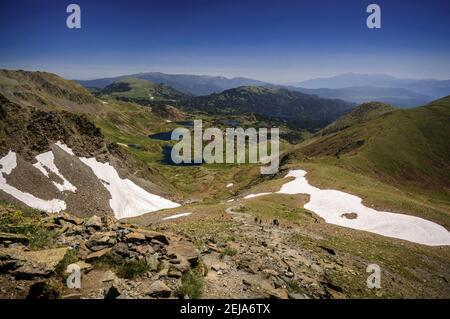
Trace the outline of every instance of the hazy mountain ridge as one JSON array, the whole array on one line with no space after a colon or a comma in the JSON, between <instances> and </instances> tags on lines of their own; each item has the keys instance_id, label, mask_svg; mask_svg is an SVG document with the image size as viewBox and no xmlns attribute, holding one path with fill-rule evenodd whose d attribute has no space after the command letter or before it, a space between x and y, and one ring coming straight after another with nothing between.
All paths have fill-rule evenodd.
<instances>
[{"instance_id":1,"label":"hazy mountain ridge","mask_svg":"<svg viewBox=\"0 0 450 319\"><path fill-rule=\"evenodd\" d=\"M450 94L450 80L418 79L403 79L381 74L362 74L348 73L332 77L312 79L293 84L296 86L308 89L319 89L323 88L336 89L341 89L350 87L365 86L406 89L418 94L429 96L434 99L444 97Z\"/></svg>"},{"instance_id":2,"label":"hazy mountain ridge","mask_svg":"<svg viewBox=\"0 0 450 319\"><path fill-rule=\"evenodd\" d=\"M341 99L359 104L377 101L397 106L398 107L406 108L418 106L428 103L434 99L429 96L416 93L406 89L387 87L361 86L357 86L353 87L348 87L336 89L323 88L317 89L307 89L299 87L288 87L294 90L309 94L314 94L323 97Z\"/></svg>"},{"instance_id":3,"label":"hazy mountain ridge","mask_svg":"<svg viewBox=\"0 0 450 319\"><path fill-rule=\"evenodd\" d=\"M158 72L150 72L148 73L141 73L129 75L107 78L91 80L78 80L77 82L86 87L101 89L115 82L124 78L136 78L150 81L156 83L163 83L173 88L186 94L205 95L222 92L227 89L245 85L265 85L265 82L241 77L232 78L228 78L220 76L212 76L181 74L166 74Z\"/></svg>"},{"instance_id":4,"label":"hazy mountain ridge","mask_svg":"<svg viewBox=\"0 0 450 319\"><path fill-rule=\"evenodd\" d=\"M229 78L218 76L204 76L184 74L166 74L158 72L150 72L102 79L76 81L86 87L95 90L100 90L117 81L131 77L168 85L183 93L199 96L209 95L215 93L220 93L227 90L243 86L257 86L280 87L326 98L340 99L359 104L374 101L378 101L406 108L422 105L430 102L434 99L443 97L450 94L450 80L441 81L429 79L424 80L412 79L401 79L386 75L368 74L356 74L350 73L328 78L313 79L289 85L280 85L243 77Z\"/></svg>"}]
</instances>

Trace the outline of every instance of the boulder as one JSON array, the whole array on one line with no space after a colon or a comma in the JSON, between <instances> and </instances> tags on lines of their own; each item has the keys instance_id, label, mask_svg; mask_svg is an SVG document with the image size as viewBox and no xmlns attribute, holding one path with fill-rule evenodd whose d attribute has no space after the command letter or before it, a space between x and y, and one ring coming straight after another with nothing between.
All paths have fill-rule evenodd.
<instances>
[{"instance_id":1,"label":"boulder","mask_svg":"<svg viewBox=\"0 0 450 319\"><path fill-rule=\"evenodd\" d=\"M22 255L22 251L15 248L0 248L0 273L7 273L16 269L24 265L26 261L24 256L23 258Z\"/></svg>"},{"instance_id":2,"label":"boulder","mask_svg":"<svg viewBox=\"0 0 450 319\"><path fill-rule=\"evenodd\" d=\"M80 271L85 274L93 270L93 266L90 264L84 261L79 261L74 264L78 265L80 267Z\"/></svg>"},{"instance_id":3,"label":"boulder","mask_svg":"<svg viewBox=\"0 0 450 319\"><path fill-rule=\"evenodd\" d=\"M87 256L86 259L89 262L100 258L111 252L112 248L106 248L92 253Z\"/></svg>"},{"instance_id":4,"label":"boulder","mask_svg":"<svg viewBox=\"0 0 450 319\"><path fill-rule=\"evenodd\" d=\"M157 232L149 230L137 229L135 232L139 233L145 236L145 237L147 241L156 240L163 244L168 245L169 245L169 240L164 234Z\"/></svg>"},{"instance_id":5,"label":"boulder","mask_svg":"<svg viewBox=\"0 0 450 319\"><path fill-rule=\"evenodd\" d=\"M28 245L29 241L28 237L23 235L17 234L6 233L0 232L0 244L2 244L6 242L13 243L20 243L24 245Z\"/></svg>"},{"instance_id":6,"label":"boulder","mask_svg":"<svg viewBox=\"0 0 450 319\"><path fill-rule=\"evenodd\" d=\"M174 267L183 273L189 270L191 266L187 259L183 257L180 257L180 262L178 263L173 265L173 267Z\"/></svg>"},{"instance_id":7,"label":"boulder","mask_svg":"<svg viewBox=\"0 0 450 319\"><path fill-rule=\"evenodd\" d=\"M145 258L150 271L157 271L159 262L156 254L151 254L153 255L146 255Z\"/></svg>"},{"instance_id":8,"label":"boulder","mask_svg":"<svg viewBox=\"0 0 450 319\"><path fill-rule=\"evenodd\" d=\"M119 244L115 245L114 250L116 253L122 256L128 256L129 250L129 248L127 244L123 243L117 243Z\"/></svg>"},{"instance_id":9,"label":"boulder","mask_svg":"<svg viewBox=\"0 0 450 319\"><path fill-rule=\"evenodd\" d=\"M268 283L263 281L259 283L264 298L273 299L288 299L289 297L288 293L285 289L279 288L275 288L271 285Z\"/></svg>"},{"instance_id":10,"label":"boulder","mask_svg":"<svg viewBox=\"0 0 450 319\"><path fill-rule=\"evenodd\" d=\"M257 261L247 258L243 258L245 259L238 260L237 263L237 269L245 271L252 274L257 274L259 271L259 264Z\"/></svg>"},{"instance_id":11,"label":"boulder","mask_svg":"<svg viewBox=\"0 0 450 319\"><path fill-rule=\"evenodd\" d=\"M117 284L118 283L113 283L110 288L105 291L105 295L104 298L107 299L115 299L119 297L122 293L121 289L120 288Z\"/></svg>"},{"instance_id":12,"label":"boulder","mask_svg":"<svg viewBox=\"0 0 450 319\"><path fill-rule=\"evenodd\" d=\"M108 271L104 272L103 276L101 277L101 281L104 282L116 282L118 279L117 275L112 271L110 270L106 270Z\"/></svg>"},{"instance_id":13,"label":"boulder","mask_svg":"<svg viewBox=\"0 0 450 319\"><path fill-rule=\"evenodd\" d=\"M127 242L136 243L144 242L146 241L146 237L144 234L137 232L131 232L125 236Z\"/></svg>"},{"instance_id":14,"label":"boulder","mask_svg":"<svg viewBox=\"0 0 450 319\"><path fill-rule=\"evenodd\" d=\"M180 278L182 275L181 271L180 271L176 268L174 266L170 266L169 270L168 268L167 276L169 277L176 278Z\"/></svg>"},{"instance_id":15,"label":"boulder","mask_svg":"<svg viewBox=\"0 0 450 319\"><path fill-rule=\"evenodd\" d=\"M37 300L39 300L58 299L60 295L58 290L56 288L49 284L45 282L37 282L31 286L28 294L26 298L26 299Z\"/></svg>"},{"instance_id":16,"label":"boulder","mask_svg":"<svg viewBox=\"0 0 450 319\"><path fill-rule=\"evenodd\" d=\"M117 224L116 220L112 217L108 216L104 216L102 219L104 225L107 229L116 230L117 228Z\"/></svg>"},{"instance_id":17,"label":"boulder","mask_svg":"<svg viewBox=\"0 0 450 319\"><path fill-rule=\"evenodd\" d=\"M192 243L187 241L172 241L171 245L167 247L167 253L169 256L172 255L176 256L179 259L185 258L190 264L193 267L197 266L197 265L199 261L200 253Z\"/></svg>"},{"instance_id":18,"label":"boulder","mask_svg":"<svg viewBox=\"0 0 450 319\"><path fill-rule=\"evenodd\" d=\"M59 213L58 215L54 216L53 221L54 219L54 222L62 226L63 222L67 222L76 225L81 225L83 224L83 220L77 217L69 215L70 214L64 213Z\"/></svg>"},{"instance_id":19,"label":"boulder","mask_svg":"<svg viewBox=\"0 0 450 319\"><path fill-rule=\"evenodd\" d=\"M106 248L113 245L115 242L114 233L112 232L99 232L94 234L93 234L86 243L86 247L93 251L98 251Z\"/></svg>"},{"instance_id":20,"label":"boulder","mask_svg":"<svg viewBox=\"0 0 450 319\"><path fill-rule=\"evenodd\" d=\"M142 255L144 255L148 253L152 253L154 252L152 247L149 245L137 245L139 246L135 246L134 249L136 252Z\"/></svg>"},{"instance_id":21,"label":"boulder","mask_svg":"<svg viewBox=\"0 0 450 319\"><path fill-rule=\"evenodd\" d=\"M100 217L99 217L95 215L91 217L90 217L86 223L85 227L91 227L97 230L99 230L103 227L103 223Z\"/></svg>"},{"instance_id":22,"label":"boulder","mask_svg":"<svg viewBox=\"0 0 450 319\"><path fill-rule=\"evenodd\" d=\"M156 298L168 298L171 296L172 290L163 282L159 280L157 280L150 285L149 290L145 293L151 297Z\"/></svg>"},{"instance_id":23,"label":"boulder","mask_svg":"<svg viewBox=\"0 0 450 319\"><path fill-rule=\"evenodd\" d=\"M15 277L22 279L29 279L37 277L47 277L51 276L54 272L57 266L64 258L68 250L67 248L57 248L55 249L51 249L36 251L28 252L24 251L20 252L16 252L15 258L20 260L24 260L26 262L20 268L15 269L13 273Z\"/></svg>"},{"instance_id":24,"label":"boulder","mask_svg":"<svg viewBox=\"0 0 450 319\"><path fill-rule=\"evenodd\" d=\"M78 256L83 259L86 259L87 257L91 252L86 246L85 242L84 241L80 241L78 247Z\"/></svg>"}]
</instances>

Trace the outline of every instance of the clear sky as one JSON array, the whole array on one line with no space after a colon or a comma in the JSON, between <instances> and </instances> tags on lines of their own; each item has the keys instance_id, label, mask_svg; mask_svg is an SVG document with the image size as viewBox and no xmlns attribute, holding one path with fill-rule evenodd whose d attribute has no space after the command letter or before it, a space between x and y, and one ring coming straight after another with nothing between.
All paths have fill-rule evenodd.
<instances>
[{"instance_id":1,"label":"clear sky","mask_svg":"<svg viewBox=\"0 0 450 319\"><path fill-rule=\"evenodd\" d=\"M365 73L383 73L400 77L449 79L450 75L450 0L370 0L257 0L200 0L196 1L154 0L38 0L0 0L0 68L16 68L51 71L69 78L84 79L151 71L249 77L272 82L293 82L321 76L327 76L350 72ZM382 11L382 28L377 31L366 28L366 6L371 3L380 4ZM82 29L72 31L66 27L66 7L71 3L80 4L82 11Z\"/></svg>"}]
</instances>

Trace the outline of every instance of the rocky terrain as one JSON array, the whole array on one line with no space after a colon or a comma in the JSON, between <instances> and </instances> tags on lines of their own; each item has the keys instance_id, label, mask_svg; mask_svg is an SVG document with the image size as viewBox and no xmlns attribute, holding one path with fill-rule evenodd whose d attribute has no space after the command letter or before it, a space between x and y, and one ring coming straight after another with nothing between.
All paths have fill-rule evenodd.
<instances>
[{"instance_id":1,"label":"rocky terrain","mask_svg":"<svg viewBox=\"0 0 450 319\"><path fill-rule=\"evenodd\" d=\"M191 238L177 234L167 234L116 221L112 218L94 216L83 219L64 213L50 215L34 211L25 213L9 207L3 209L0 216L1 230L10 232L0 232L0 298L61 298L65 299L80 298L239 298L288 298L339 297L339 292L324 277L317 262L292 249L282 241L284 230L250 221L248 214L236 212L232 206L227 212L236 224L230 231L230 235L236 232L247 234L253 243L241 243L218 244L213 240L206 242L202 250L197 249ZM81 271L81 288L67 287L67 280L74 263ZM299 279L307 285L303 290L291 283ZM238 250L246 253L237 255Z\"/></svg>"},{"instance_id":2,"label":"rocky terrain","mask_svg":"<svg viewBox=\"0 0 450 319\"><path fill-rule=\"evenodd\" d=\"M23 224L2 224L3 230L9 227L13 231L20 227L31 227L27 222L35 222L39 225L25 234L0 232L0 298L157 298L184 297L197 292L190 287L192 282L184 283L187 278L202 276L206 269L202 263L199 253L191 242L176 236L169 237L161 233L118 222L111 218L93 216L87 219L81 219L64 213L50 215L41 212L40 216L36 215L24 217ZM81 289L71 289L66 286L66 281L69 274L66 270L71 263L77 265L81 271ZM2 222L9 218L8 214L21 214L7 207L1 215ZM41 240L43 236L50 236L47 242ZM40 242L33 236L40 236Z\"/></svg>"}]
</instances>

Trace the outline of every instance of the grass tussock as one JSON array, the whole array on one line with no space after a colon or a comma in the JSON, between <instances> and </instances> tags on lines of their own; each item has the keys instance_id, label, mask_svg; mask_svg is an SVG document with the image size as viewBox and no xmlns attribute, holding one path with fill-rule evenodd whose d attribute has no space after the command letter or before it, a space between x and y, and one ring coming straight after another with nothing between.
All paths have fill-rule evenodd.
<instances>
[{"instance_id":1,"label":"grass tussock","mask_svg":"<svg viewBox=\"0 0 450 319\"><path fill-rule=\"evenodd\" d=\"M119 277L127 279L134 279L140 277L144 275L148 272L150 268L145 259L137 260L130 260L126 261L121 258L118 254L110 253L92 262L95 268L104 269L108 269L114 271Z\"/></svg>"},{"instance_id":2,"label":"grass tussock","mask_svg":"<svg viewBox=\"0 0 450 319\"><path fill-rule=\"evenodd\" d=\"M177 290L175 294L181 298L187 296L191 299L197 299L201 297L203 292L204 282L202 274L200 274L199 270L195 269L191 269L183 275L181 279L182 283L180 287Z\"/></svg>"},{"instance_id":3,"label":"grass tussock","mask_svg":"<svg viewBox=\"0 0 450 319\"><path fill-rule=\"evenodd\" d=\"M27 210L21 211L9 208L1 210L0 217L0 232L18 234L27 236L29 240L29 248L32 250L37 250L51 248L55 247L56 238L58 237L58 231L47 228L40 220L40 213L37 211Z\"/></svg>"}]
</instances>

